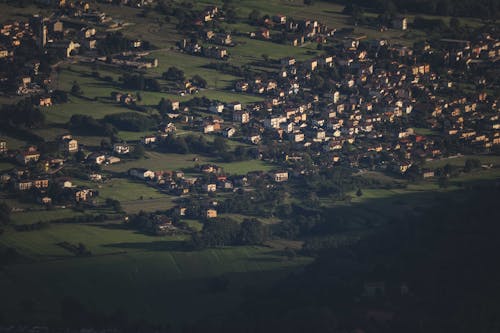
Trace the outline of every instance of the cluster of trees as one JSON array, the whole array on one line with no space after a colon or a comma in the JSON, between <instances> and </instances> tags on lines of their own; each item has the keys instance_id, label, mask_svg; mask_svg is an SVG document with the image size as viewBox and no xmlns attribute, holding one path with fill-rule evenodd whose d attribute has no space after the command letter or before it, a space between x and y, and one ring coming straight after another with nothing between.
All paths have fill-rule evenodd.
<instances>
[{"instance_id":1,"label":"cluster of trees","mask_svg":"<svg viewBox=\"0 0 500 333\"><path fill-rule=\"evenodd\" d=\"M5 127L23 127L32 128L42 126L45 122L45 116L38 108L34 106L35 102L30 98L26 98L15 104L7 104L2 107L0 111L0 126Z\"/></svg>"},{"instance_id":2,"label":"cluster of trees","mask_svg":"<svg viewBox=\"0 0 500 333\"><path fill-rule=\"evenodd\" d=\"M6 203L2 202L0 204L0 225L5 225L10 223L10 219L11 209Z\"/></svg>"},{"instance_id":3,"label":"cluster of trees","mask_svg":"<svg viewBox=\"0 0 500 333\"><path fill-rule=\"evenodd\" d=\"M172 66L162 73L162 78L165 80L170 81L181 82L185 80L186 78L184 72L180 69L176 67Z\"/></svg>"},{"instance_id":4,"label":"cluster of trees","mask_svg":"<svg viewBox=\"0 0 500 333\"><path fill-rule=\"evenodd\" d=\"M229 149L227 143L225 139L221 137L216 137L213 142L208 141L204 135L200 135L174 136L170 135L172 136L168 136L162 144L161 148L169 151L182 154L192 153L209 154L207 155L225 153Z\"/></svg>"},{"instance_id":5,"label":"cluster of trees","mask_svg":"<svg viewBox=\"0 0 500 333\"><path fill-rule=\"evenodd\" d=\"M285 190L281 187L270 188L266 188L264 184L264 180L256 180L256 185L258 189L256 191L248 192L243 191L234 193L233 195L219 204L219 208L222 212L235 213L252 216L263 216L267 217L275 214L279 215L279 206L283 204L287 195Z\"/></svg>"},{"instance_id":6,"label":"cluster of trees","mask_svg":"<svg viewBox=\"0 0 500 333\"><path fill-rule=\"evenodd\" d=\"M111 114L104 117L103 121L112 125L120 130L133 131L139 132L148 130L154 126L155 126L155 122L150 118L146 116L136 112L126 112L124 113Z\"/></svg>"},{"instance_id":7,"label":"cluster of trees","mask_svg":"<svg viewBox=\"0 0 500 333\"><path fill-rule=\"evenodd\" d=\"M192 243L195 248L201 248L216 247L238 245L259 245L264 243L269 237L269 229L260 221L254 218L250 219L245 219L241 224L231 219L225 218L217 218L219 219L207 221L204 226L201 232L193 234L192 239Z\"/></svg>"},{"instance_id":8,"label":"cluster of trees","mask_svg":"<svg viewBox=\"0 0 500 333\"><path fill-rule=\"evenodd\" d=\"M99 121L88 115L74 114L70 119L67 126L70 130L84 134L92 135L107 136L114 136L117 132L116 128L112 124L104 122Z\"/></svg>"},{"instance_id":9,"label":"cluster of trees","mask_svg":"<svg viewBox=\"0 0 500 333\"><path fill-rule=\"evenodd\" d=\"M122 76L123 87L126 89L139 90L152 91L157 92L161 91L161 86L157 79L144 77L144 74L129 74L127 73Z\"/></svg>"},{"instance_id":10,"label":"cluster of trees","mask_svg":"<svg viewBox=\"0 0 500 333\"><path fill-rule=\"evenodd\" d=\"M100 55L109 55L118 53L126 51L131 49L132 41L127 38L120 32L112 32L108 33L104 39L99 41L97 45L97 50ZM141 49L148 50L152 47L148 41L142 41Z\"/></svg>"}]
</instances>

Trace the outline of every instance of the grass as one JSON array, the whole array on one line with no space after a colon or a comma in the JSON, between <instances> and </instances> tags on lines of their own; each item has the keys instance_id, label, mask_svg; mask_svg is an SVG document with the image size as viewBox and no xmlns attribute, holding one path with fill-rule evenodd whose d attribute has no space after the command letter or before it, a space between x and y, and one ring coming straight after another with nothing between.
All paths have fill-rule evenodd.
<instances>
[{"instance_id":1,"label":"grass","mask_svg":"<svg viewBox=\"0 0 500 333\"><path fill-rule=\"evenodd\" d=\"M13 223L18 224L30 224L38 222L46 222L59 219L75 217L84 215L83 213L77 212L70 209L58 209L54 210L42 210L28 211L12 213L11 218Z\"/></svg>"},{"instance_id":2,"label":"grass","mask_svg":"<svg viewBox=\"0 0 500 333\"><path fill-rule=\"evenodd\" d=\"M13 167L14 169L14 164L7 162L0 162L0 172L3 172L11 170Z\"/></svg>"},{"instance_id":3,"label":"grass","mask_svg":"<svg viewBox=\"0 0 500 333\"><path fill-rule=\"evenodd\" d=\"M105 199L109 198L119 200L125 212L130 214L137 213L142 210L147 211L166 210L173 207L174 205L173 201L175 197L161 193L156 189L142 182L128 179L118 178L112 178L100 183L95 183L87 181L74 180L76 185L84 185L99 191L99 195L97 198L99 203L104 203Z\"/></svg>"},{"instance_id":4,"label":"grass","mask_svg":"<svg viewBox=\"0 0 500 333\"><path fill-rule=\"evenodd\" d=\"M145 168L155 170L191 170L196 164L211 163L215 163L220 166L223 167L226 172L232 174L245 174L251 171L256 171L261 170L266 171L271 170L273 166L262 161L258 160L252 160L239 162L225 163L220 163L209 158L203 156L192 154L183 154L147 152L144 159L129 161L105 167L105 170L117 172L125 172L132 168ZM197 161L193 160L196 158L198 159Z\"/></svg>"},{"instance_id":5,"label":"grass","mask_svg":"<svg viewBox=\"0 0 500 333\"><path fill-rule=\"evenodd\" d=\"M467 159L476 159L480 160L482 164L492 164L495 166L500 166L500 156L496 155L467 155L463 156L452 157L439 159L437 159L432 161L428 161L425 163L425 167L429 167L433 169L443 167L447 164L449 164L453 166L457 166L462 167L464 166Z\"/></svg>"},{"instance_id":6,"label":"grass","mask_svg":"<svg viewBox=\"0 0 500 333\"><path fill-rule=\"evenodd\" d=\"M0 291L3 300L0 304L0 311L10 319L39 318L42 323L59 317L59 301L66 296L76 297L89 309L109 313L121 308L132 319L143 318L151 322L172 323L179 326L184 322L192 322L204 316L221 314L240 303L243 290L266 286L310 261L307 257L298 257L292 261L286 259L282 252L282 244L276 244L275 248L252 247L226 248L187 252L177 249L182 237L153 237L137 233L114 224L102 225L55 225L40 231L23 233L8 231L0 238L0 244L15 247L23 254L31 258L35 262L9 266L0 272ZM74 244L83 243L95 256L88 258L78 258L55 244L63 240ZM224 275L229 281L228 290L215 293L210 287L210 278ZM36 304L34 313L26 314L19 310L19 302L28 298Z\"/></svg>"}]
</instances>

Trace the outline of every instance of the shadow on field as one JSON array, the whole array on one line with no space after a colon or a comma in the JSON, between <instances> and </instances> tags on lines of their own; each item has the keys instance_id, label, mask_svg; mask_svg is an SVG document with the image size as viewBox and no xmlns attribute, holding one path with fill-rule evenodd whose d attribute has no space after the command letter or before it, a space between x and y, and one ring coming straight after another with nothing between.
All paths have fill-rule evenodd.
<instances>
[{"instance_id":1,"label":"shadow on field","mask_svg":"<svg viewBox=\"0 0 500 333\"><path fill-rule=\"evenodd\" d=\"M148 251L191 251L192 249L183 241L171 240L173 241L165 241L143 242L136 242L132 243L128 242L108 244L104 244L103 247L112 248L128 249L132 249Z\"/></svg>"}]
</instances>

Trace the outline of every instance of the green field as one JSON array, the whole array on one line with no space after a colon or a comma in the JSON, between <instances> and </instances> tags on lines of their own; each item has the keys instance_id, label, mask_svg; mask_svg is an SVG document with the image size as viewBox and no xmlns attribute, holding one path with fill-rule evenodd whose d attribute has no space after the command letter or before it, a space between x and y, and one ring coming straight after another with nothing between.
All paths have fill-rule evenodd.
<instances>
[{"instance_id":1,"label":"green field","mask_svg":"<svg viewBox=\"0 0 500 333\"><path fill-rule=\"evenodd\" d=\"M220 166L223 167L226 172L232 174L245 174L250 171L259 171L257 170L267 171L273 169L273 166L262 161L258 160L252 160L240 162L224 163L220 163L204 156L190 154L159 153L155 152L147 152L144 159L129 161L105 167L105 170L117 172L125 172L132 168L145 168L153 170L185 170L190 171L196 164L200 165L204 163L215 163ZM194 161L196 157L198 160Z\"/></svg>"},{"instance_id":2,"label":"green field","mask_svg":"<svg viewBox=\"0 0 500 333\"><path fill-rule=\"evenodd\" d=\"M464 156L458 156L447 158L438 159L431 161L426 161L425 167L435 168L444 167L447 163L453 166L457 166L462 167L464 166L467 159L476 159L480 160L483 165L487 165L491 164L494 166L500 166L500 156L490 155L468 155Z\"/></svg>"},{"instance_id":3,"label":"green field","mask_svg":"<svg viewBox=\"0 0 500 333\"><path fill-rule=\"evenodd\" d=\"M37 318L44 322L57 319L60 313L60 300L66 296L75 297L89 309L105 313L111 313L119 308L124 311L133 319L142 318L154 323L174 323L179 326L184 322L192 322L204 316L218 314L237 306L245 290L268 285L288 272L310 262L309 258L298 257L290 262L282 252L283 246L278 242L274 248L254 247L225 248L188 252L178 248L182 238L170 237L151 237L123 228L115 224L101 225L53 225L49 228L35 232L19 232L9 231L0 237L0 244L14 247L31 259L33 263L12 265L0 271L0 292L2 296L0 311L10 319ZM61 241L75 243L83 242L95 255L89 258L78 258L55 244ZM210 289L210 278L222 275L230 281L226 291L216 292ZM19 307L22 300L32 300L36 309L30 314L21 314Z\"/></svg>"}]
</instances>

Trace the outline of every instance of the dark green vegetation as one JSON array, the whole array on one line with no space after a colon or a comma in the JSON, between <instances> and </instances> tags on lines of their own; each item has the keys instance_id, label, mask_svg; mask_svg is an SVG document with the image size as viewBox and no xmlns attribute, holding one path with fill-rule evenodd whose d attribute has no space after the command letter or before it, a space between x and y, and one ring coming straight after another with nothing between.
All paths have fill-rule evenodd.
<instances>
[{"instance_id":1,"label":"dark green vegetation","mask_svg":"<svg viewBox=\"0 0 500 333\"><path fill-rule=\"evenodd\" d=\"M386 11L395 12L395 11L447 16L458 16L486 18L495 19L500 15L500 2L495 0L433 0L378 0L374 1L368 0L357 0L351 1L333 0L329 0L330 2L341 3L350 6L353 4L366 7L383 12Z\"/></svg>"},{"instance_id":2,"label":"dark green vegetation","mask_svg":"<svg viewBox=\"0 0 500 333\"><path fill-rule=\"evenodd\" d=\"M352 245L323 251L306 271L283 280L265 292L249 296L244 306L227 317L225 326L219 323L201 323L192 331L199 332L215 331L229 332L243 326L250 332L273 332L277 331L298 332L349 332L357 329L369 332L449 332L464 331L491 332L499 329L499 293L498 282L500 271L495 263L499 249L500 229L498 223L500 216L496 208L499 191L487 186L466 193L459 192L447 197L442 197L434 208L424 210L417 216L397 217L384 230L371 235ZM377 206L377 199L370 203Z\"/></svg>"}]
</instances>

